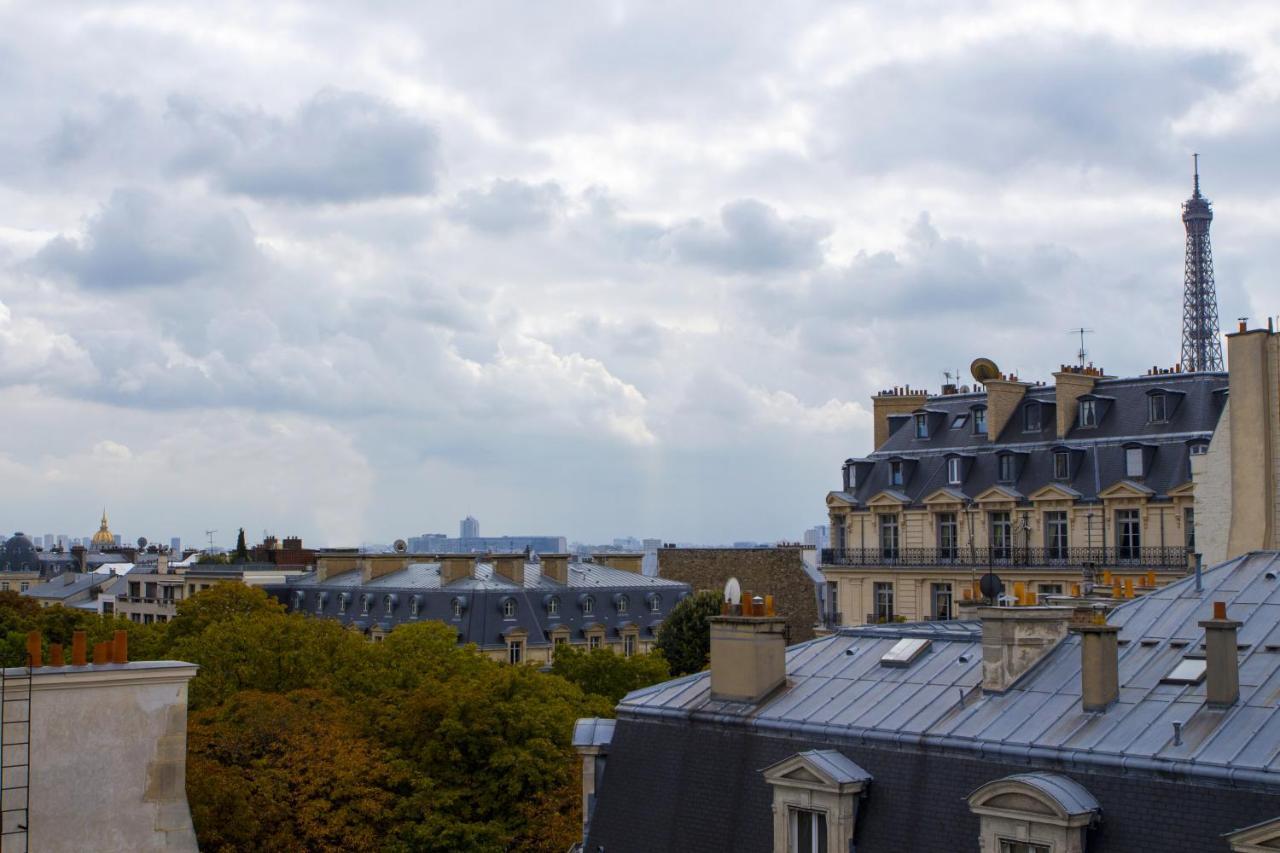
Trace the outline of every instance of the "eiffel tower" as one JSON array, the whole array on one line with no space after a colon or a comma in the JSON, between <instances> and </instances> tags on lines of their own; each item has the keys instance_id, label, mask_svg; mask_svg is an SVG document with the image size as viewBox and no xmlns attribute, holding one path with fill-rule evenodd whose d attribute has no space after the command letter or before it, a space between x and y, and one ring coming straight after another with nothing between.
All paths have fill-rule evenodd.
<instances>
[{"instance_id":1,"label":"eiffel tower","mask_svg":"<svg viewBox=\"0 0 1280 853\"><path fill-rule=\"evenodd\" d=\"M1213 215L1209 201L1201 195L1198 170L1198 154L1194 154L1194 193L1182 206L1182 216L1186 233L1181 361L1182 371L1221 371L1225 368L1219 332L1218 309L1209 231Z\"/></svg>"}]
</instances>

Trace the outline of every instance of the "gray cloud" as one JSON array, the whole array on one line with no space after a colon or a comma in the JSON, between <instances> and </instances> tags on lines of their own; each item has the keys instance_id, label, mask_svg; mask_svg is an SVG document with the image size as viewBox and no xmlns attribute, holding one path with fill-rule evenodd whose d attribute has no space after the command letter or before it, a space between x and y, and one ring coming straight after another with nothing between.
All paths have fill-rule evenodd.
<instances>
[{"instance_id":1,"label":"gray cloud","mask_svg":"<svg viewBox=\"0 0 1280 853\"><path fill-rule=\"evenodd\" d=\"M561 211L566 201L564 191L555 182L529 183L521 180L497 179L483 189L463 190L448 210L451 218L478 231L500 236L522 231L537 230L547 227Z\"/></svg>"},{"instance_id":2,"label":"gray cloud","mask_svg":"<svg viewBox=\"0 0 1280 853\"><path fill-rule=\"evenodd\" d=\"M721 210L719 226L715 226L696 220L673 229L666 238L675 255L682 260L732 272L750 272L763 273L812 268L821 264L823 259L822 243L830 234L830 225L804 216L785 220L772 207L755 199L742 199L725 205Z\"/></svg>"},{"instance_id":3,"label":"gray cloud","mask_svg":"<svg viewBox=\"0 0 1280 853\"><path fill-rule=\"evenodd\" d=\"M148 191L128 189L114 192L96 215L89 218L82 238L59 236L50 241L35 258L37 268L70 277L85 287L110 289L182 284L200 277L248 270L259 256L252 228L241 213L213 205L190 205L168 200Z\"/></svg>"},{"instance_id":4,"label":"gray cloud","mask_svg":"<svg viewBox=\"0 0 1280 853\"><path fill-rule=\"evenodd\" d=\"M283 119L254 111L211 111L188 99L170 98L169 119L188 126L192 143L175 157L174 166L180 170L207 171L224 190L263 199L305 203L345 203L385 197L427 195L435 191L440 167L438 134L429 124L381 99L363 93L325 89L302 104L291 118Z\"/></svg>"}]
</instances>

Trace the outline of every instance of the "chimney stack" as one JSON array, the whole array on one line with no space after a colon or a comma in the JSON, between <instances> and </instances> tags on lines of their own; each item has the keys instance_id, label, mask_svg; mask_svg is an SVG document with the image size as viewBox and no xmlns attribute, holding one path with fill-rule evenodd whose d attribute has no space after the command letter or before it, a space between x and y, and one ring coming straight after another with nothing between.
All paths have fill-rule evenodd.
<instances>
[{"instance_id":1,"label":"chimney stack","mask_svg":"<svg viewBox=\"0 0 1280 853\"><path fill-rule=\"evenodd\" d=\"M1078 625L1073 629L1081 634L1082 674L1082 707L1084 711L1103 711L1117 700L1119 693L1118 670L1118 637L1119 627L1106 624L1104 614L1095 613L1091 624Z\"/></svg>"},{"instance_id":2,"label":"chimney stack","mask_svg":"<svg viewBox=\"0 0 1280 853\"><path fill-rule=\"evenodd\" d=\"M1225 708L1233 705L1239 700L1239 665L1237 651L1237 631L1244 623L1227 618L1225 602L1215 601L1213 605L1213 618L1197 623L1206 631L1206 702L1212 707Z\"/></svg>"},{"instance_id":3,"label":"chimney stack","mask_svg":"<svg viewBox=\"0 0 1280 853\"><path fill-rule=\"evenodd\" d=\"M876 450L882 446L889 436L889 416L894 415L904 415L909 414L924 406L928 398L925 392L906 387L887 390L873 396L873 439Z\"/></svg>"},{"instance_id":4,"label":"chimney stack","mask_svg":"<svg viewBox=\"0 0 1280 853\"><path fill-rule=\"evenodd\" d=\"M495 556L492 562L494 573L506 579L519 586L524 586L525 566L525 556L521 554L504 554Z\"/></svg>"},{"instance_id":5,"label":"chimney stack","mask_svg":"<svg viewBox=\"0 0 1280 853\"><path fill-rule=\"evenodd\" d=\"M1020 382L1015 379L999 378L987 380L984 385L987 396L987 437L990 442L996 442L1001 432L1013 415L1032 383Z\"/></svg>"},{"instance_id":6,"label":"chimney stack","mask_svg":"<svg viewBox=\"0 0 1280 853\"><path fill-rule=\"evenodd\" d=\"M1056 438L1063 439L1076 422L1078 403L1078 398L1092 392L1099 377L1095 372L1088 372L1069 370L1064 367L1062 371L1054 373L1056 402Z\"/></svg>"},{"instance_id":7,"label":"chimney stack","mask_svg":"<svg viewBox=\"0 0 1280 853\"><path fill-rule=\"evenodd\" d=\"M640 574L642 569L643 554L628 553L628 554L611 553L607 554L598 554L594 556L594 562L613 568Z\"/></svg>"},{"instance_id":8,"label":"chimney stack","mask_svg":"<svg viewBox=\"0 0 1280 853\"><path fill-rule=\"evenodd\" d=\"M786 683L785 654L785 620L774 614L771 599L756 601L743 593L742 615L727 614L710 618L710 662L712 699L756 704Z\"/></svg>"},{"instance_id":9,"label":"chimney stack","mask_svg":"<svg viewBox=\"0 0 1280 853\"><path fill-rule=\"evenodd\" d=\"M474 556L467 554L449 554L440 556L440 580L442 587L472 575L475 560Z\"/></svg>"},{"instance_id":10,"label":"chimney stack","mask_svg":"<svg viewBox=\"0 0 1280 853\"><path fill-rule=\"evenodd\" d=\"M539 557L542 576L562 585L568 585L569 564L570 554L540 554Z\"/></svg>"},{"instance_id":11,"label":"chimney stack","mask_svg":"<svg viewBox=\"0 0 1280 853\"><path fill-rule=\"evenodd\" d=\"M977 609L982 626L983 666L983 691L991 693L1002 693L1066 636L1073 611L1071 607L1019 606L1015 607L982 607Z\"/></svg>"}]
</instances>

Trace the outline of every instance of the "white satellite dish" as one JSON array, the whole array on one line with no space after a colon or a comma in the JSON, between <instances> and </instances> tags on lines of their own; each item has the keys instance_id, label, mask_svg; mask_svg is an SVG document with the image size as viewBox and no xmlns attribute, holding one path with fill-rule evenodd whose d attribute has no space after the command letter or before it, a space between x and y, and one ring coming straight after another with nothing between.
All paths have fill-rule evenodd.
<instances>
[{"instance_id":1,"label":"white satellite dish","mask_svg":"<svg viewBox=\"0 0 1280 853\"><path fill-rule=\"evenodd\" d=\"M739 581L734 577L730 577L726 583L724 589L724 598L726 602L732 605L740 605L741 601L741 589Z\"/></svg>"}]
</instances>

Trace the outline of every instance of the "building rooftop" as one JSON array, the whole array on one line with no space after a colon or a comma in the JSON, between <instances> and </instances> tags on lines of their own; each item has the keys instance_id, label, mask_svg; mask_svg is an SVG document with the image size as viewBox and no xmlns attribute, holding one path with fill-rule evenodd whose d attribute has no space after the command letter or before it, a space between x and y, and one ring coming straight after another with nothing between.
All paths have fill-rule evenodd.
<instances>
[{"instance_id":1,"label":"building rooftop","mask_svg":"<svg viewBox=\"0 0 1280 853\"><path fill-rule=\"evenodd\" d=\"M287 578L291 586L357 587L375 589L395 589L469 591L500 591L522 589L562 589L563 585L542 576L539 562L525 562L523 587L495 572L491 563L476 562L473 574L442 586L440 579L441 564L437 562L412 563L405 568L363 583L361 571L353 570L330 576L321 582L316 571ZM569 563L569 588L633 588L676 589L685 587L683 583L594 563Z\"/></svg>"},{"instance_id":2,"label":"building rooftop","mask_svg":"<svg viewBox=\"0 0 1280 853\"><path fill-rule=\"evenodd\" d=\"M975 622L925 623L853 628L787 649L787 687L758 705L738 705L711 699L709 674L704 672L633 692L618 705L619 717L684 718L800 735L911 744L1008 757L1025 757L1029 750L1076 765L1132 766L1143 761L1148 769L1220 777L1272 786L1280 785L1280 571L1280 553L1258 551L1203 572L1203 591L1196 592L1194 577L1176 582L1112 610L1108 622L1118 626L1120 699L1103 712L1082 711L1080 636L1072 633L1003 694L983 694L981 625ZM1214 601L1225 601L1231 618L1240 620L1240 701L1224 711L1206 705L1205 683L1167 683L1163 681L1183 660L1203 655L1204 630L1197 622L1210 618ZM927 638L929 649L905 668L881 665L881 659L901 638ZM1173 722L1181 723L1181 736L1175 737Z\"/></svg>"}]
</instances>

